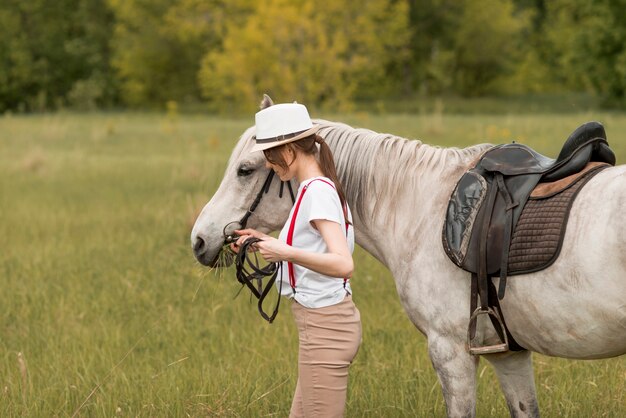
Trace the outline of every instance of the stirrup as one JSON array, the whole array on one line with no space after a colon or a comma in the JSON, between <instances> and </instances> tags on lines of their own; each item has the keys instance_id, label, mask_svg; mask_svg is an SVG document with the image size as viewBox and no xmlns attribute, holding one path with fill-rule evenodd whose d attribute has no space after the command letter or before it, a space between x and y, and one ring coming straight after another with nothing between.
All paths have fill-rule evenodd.
<instances>
[{"instance_id":1,"label":"stirrup","mask_svg":"<svg viewBox=\"0 0 626 418\"><path fill-rule=\"evenodd\" d=\"M499 314L490 307L485 308L479 307L471 314L468 330L468 341L469 353L473 355L479 355L495 353L508 351L509 349L507 334L502 320ZM477 318L481 315L488 315L497 319L501 331L504 339L504 341L498 344L483 346L472 346L470 336L470 332L473 323L477 322Z\"/></svg>"}]
</instances>

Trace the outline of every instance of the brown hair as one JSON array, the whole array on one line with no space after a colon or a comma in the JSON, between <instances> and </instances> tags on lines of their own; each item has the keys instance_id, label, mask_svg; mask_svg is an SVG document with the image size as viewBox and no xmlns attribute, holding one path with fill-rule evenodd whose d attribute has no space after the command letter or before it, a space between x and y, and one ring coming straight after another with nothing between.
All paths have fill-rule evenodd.
<instances>
[{"instance_id":1,"label":"brown hair","mask_svg":"<svg viewBox=\"0 0 626 418\"><path fill-rule=\"evenodd\" d=\"M347 206L344 191L337 174L332 152L323 138L316 134L314 134L305 138L263 151L266 159L271 163L279 166L285 170L293 163L293 160L288 163L283 157L282 149L290 149L294 152L294 160L296 151L300 151L306 155L319 155L319 162L322 173L332 181L335 185L341 204L344 209L344 214L348 223L351 224L347 217ZM319 144L319 150L316 145Z\"/></svg>"}]
</instances>

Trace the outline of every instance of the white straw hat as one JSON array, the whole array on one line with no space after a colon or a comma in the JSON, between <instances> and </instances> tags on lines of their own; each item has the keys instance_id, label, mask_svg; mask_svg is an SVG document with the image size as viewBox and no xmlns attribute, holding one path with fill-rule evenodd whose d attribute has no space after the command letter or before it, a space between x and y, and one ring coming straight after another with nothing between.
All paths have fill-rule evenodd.
<instances>
[{"instance_id":1,"label":"white straw hat","mask_svg":"<svg viewBox=\"0 0 626 418\"><path fill-rule=\"evenodd\" d=\"M304 105L296 103L285 103L270 106L256 113L255 118L256 134L253 138L256 142L250 152L260 151L278 146L304 138L317 132L320 126L312 123L307 110Z\"/></svg>"}]
</instances>

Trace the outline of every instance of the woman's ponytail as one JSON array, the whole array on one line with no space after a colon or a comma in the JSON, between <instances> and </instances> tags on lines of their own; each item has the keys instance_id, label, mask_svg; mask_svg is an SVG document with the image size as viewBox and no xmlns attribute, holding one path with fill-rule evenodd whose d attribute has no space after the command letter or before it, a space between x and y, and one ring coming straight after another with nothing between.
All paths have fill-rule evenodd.
<instances>
[{"instance_id":1,"label":"woman's ponytail","mask_svg":"<svg viewBox=\"0 0 626 418\"><path fill-rule=\"evenodd\" d=\"M348 219L346 198L340 181L338 177L333 155L328 145L320 135L315 135L315 143L319 144L319 154L320 166L323 174L331 180L335 185L341 204L344 209L346 221L351 225L351 220Z\"/></svg>"}]
</instances>

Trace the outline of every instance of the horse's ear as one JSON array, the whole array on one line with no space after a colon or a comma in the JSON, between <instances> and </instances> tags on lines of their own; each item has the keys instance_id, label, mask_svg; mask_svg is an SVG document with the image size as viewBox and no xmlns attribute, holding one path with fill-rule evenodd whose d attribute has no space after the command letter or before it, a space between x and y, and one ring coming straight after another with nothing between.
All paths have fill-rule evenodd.
<instances>
[{"instance_id":1,"label":"horse's ear","mask_svg":"<svg viewBox=\"0 0 626 418\"><path fill-rule=\"evenodd\" d=\"M271 106L274 105L274 104L271 98L266 94L265 95L264 93L263 98L260 104L260 109L262 110Z\"/></svg>"}]
</instances>

